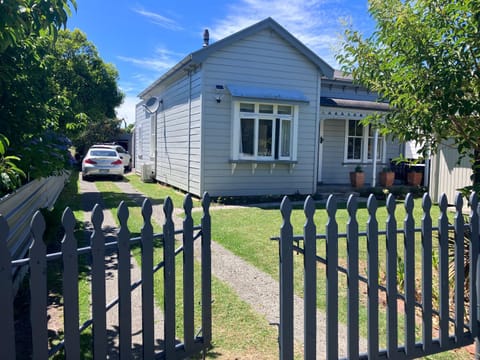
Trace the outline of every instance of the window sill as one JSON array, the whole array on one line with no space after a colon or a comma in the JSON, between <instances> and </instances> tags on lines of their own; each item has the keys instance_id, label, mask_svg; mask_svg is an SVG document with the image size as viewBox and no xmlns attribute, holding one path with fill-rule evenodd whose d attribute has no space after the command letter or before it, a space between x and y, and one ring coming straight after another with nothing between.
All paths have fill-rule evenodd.
<instances>
[{"instance_id":1,"label":"window sill","mask_svg":"<svg viewBox=\"0 0 480 360\"><path fill-rule=\"evenodd\" d=\"M251 164L252 174L254 174L256 169L259 165L268 165L270 168L270 173L273 173L273 171L277 165L288 165L289 169L289 173L291 173L295 167L298 161L294 160L271 160L249 159L238 159L236 160L230 159L229 162L231 165L231 172L233 175L235 171L238 164Z\"/></svg>"}]
</instances>

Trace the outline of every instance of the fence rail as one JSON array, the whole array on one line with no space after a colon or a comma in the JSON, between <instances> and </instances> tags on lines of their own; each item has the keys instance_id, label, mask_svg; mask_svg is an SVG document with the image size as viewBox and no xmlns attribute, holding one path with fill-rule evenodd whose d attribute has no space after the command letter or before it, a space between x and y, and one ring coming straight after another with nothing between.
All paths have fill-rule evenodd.
<instances>
[{"instance_id":1,"label":"fence rail","mask_svg":"<svg viewBox=\"0 0 480 360\"><path fill-rule=\"evenodd\" d=\"M0 216L0 313L3 328L0 344L3 359L16 359L13 301L12 268L28 266L30 271L30 315L32 334L32 359L46 359L63 347L67 359L78 359L85 350L80 348L80 332L92 326L91 348L95 359L106 359L108 351L106 313L118 303L119 335L118 356L122 359L132 357L132 336L131 291L141 285L142 297L142 352L142 359L164 358L169 359L183 359L199 353L209 347L211 340L211 273L209 195L205 194L202 201L203 215L200 225L194 226L192 216L192 200L188 194L185 198L184 204L185 218L182 229L175 231L173 220L173 205L171 199L167 197L164 204L165 221L162 234L154 234L151 223L152 203L146 198L142 206L143 225L140 238L131 238L127 223L129 215L127 206L122 201L117 209L120 227L115 241L106 243L102 229L103 211L99 205L95 206L92 213L93 231L90 240L90 246L78 249L74 233L76 221L69 207L63 212L62 222L65 232L60 253L47 254L43 238L45 223L41 213L36 212L31 221L32 242L26 259L12 261L6 243L9 227L4 217ZM47 315L47 261L63 260L63 285L64 337L61 344L49 350ZM83 254L90 255L91 297L91 319L80 325L79 320L78 257ZM164 329L163 350L155 352L154 319L154 288L153 273L163 268L164 296ZM176 280L175 257L183 252L184 318L184 342L176 338L176 321L175 312L178 304L175 297ZM201 242L201 330L197 335L194 331L194 263L193 242L198 238ZM118 298L106 305L106 248L114 248L118 256ZM131 258L131 245L139 242L141 246L141 279L132 285L130 276ZM163 242L163 261L153 266L154 238L161 238ZM175 249L175 234L183 235L182 247Z\"/></svg>"},{"instance_id":2,"label":"fence rail","mask_svg":"<svg viewBox=\"0 0 480 360\"><path fill-rule=\"evenodd\" d=\"M457 194L452 226L447 213L448 201L444 194L439 200L438 226L434 228L431 213L432 203L428 193L423 196L421 227L415 228L413 195L409 194L405 200L405 216L402 229L398 229L398 224L395 216L396 204L394 196L390 194L386 203L387 217L384 231L380 231L377 216L378 205L374 195L370 196L367 203L368 219L365 232L360 232L357 217L358 204L356 197L350 196L347 204L348 220L345 234L338 233L337 204L334 196L329 197L326 207L328 216L324 234L317 234L314 220L315 206L313 199L309 197L304 203L305 221L303 235L294 235L291 220L292 207L288 198L284 198L280 208L283 219L279 240L280 256L280 359L293 359L293 308L294 266L292 253L296 251L304 255L304 359L317 359L317 327L316 320L318 268L324 265L326 288L326 347L325 352L327 360L340 358L338 331L339 324L339 290L340 276L345 276L341 283L345 287L347 323L346 359L408 359L421 357L446 351L472 344L478 338L479 298L480 285L477 273L480 269L479 262L479 213L477 196L473 193L469 200L471 208L468 223L464 221L462 197ZM361 326L367 327L367 351L363 353L359 347ZM449 275L449 246L453 262L453 296L450 290ZM416 248L414 244L421 241L421 265L416 264ZM359 317L361 303L366 305L367 311L366 322ZM319 255L319 239L324 241L324 256ZM386 333L381 335L379 324L381 320L385 322ZM378 295L385 292L385 306L380 303ZM339 241L342 237L345 244L344 250L339 251ZM397 306L400 300L405 310L400 313ZM361 267L366 266L366 277L361 274ZM438 324L434 330L433 319L438 319ZM435 290L438 294L438 301L433 300ZM366 255L361 255L360 246L365 249ZM466 293L465 287L467 276L469 286ZM421 334L416 333L417 327L421 327ZM367 295L362 295L362 285Z\"/></svg>"}]
</instances>

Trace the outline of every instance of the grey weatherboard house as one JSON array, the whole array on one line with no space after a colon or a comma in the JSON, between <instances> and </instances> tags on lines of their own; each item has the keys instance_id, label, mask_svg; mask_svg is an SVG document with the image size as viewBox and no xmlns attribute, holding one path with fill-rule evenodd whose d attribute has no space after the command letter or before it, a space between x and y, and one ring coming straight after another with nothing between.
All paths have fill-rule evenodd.
<instances>
[{"instance_id":1,"label":"grey weatherboard house","mask_svg":"<svg viewBox=\"0 0 480 360\"><path fill-rule=\"evenodd\" d=\"M152 176L157 180L198 196L208 191L211 196L275 195L299 193L308 194L315 193L318 184L349 184L348 173L360 164L364 168L367 178L372 178L374 133L359 124L359 120L374 111L386 112L388 105L376 101L377 96L352 83L351 79L336 71L270 17L262 21L210 45L207 40L203 48L190 54L138 95L142 101L136 106L135 140L135 167L144 177ZM377 167L381 168L402 151L402 145L378 137Z\"/></svg>"}]
</instances>

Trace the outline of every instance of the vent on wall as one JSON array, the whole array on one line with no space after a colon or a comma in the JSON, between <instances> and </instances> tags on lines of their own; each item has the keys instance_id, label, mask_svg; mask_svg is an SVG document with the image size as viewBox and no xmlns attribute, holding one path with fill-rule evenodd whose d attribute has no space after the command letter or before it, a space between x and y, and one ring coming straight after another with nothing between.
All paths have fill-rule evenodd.
<instances>
[{"instance_id":1,"label":"vent on wall","mask_svg":"<svg viewBox=\"0 0 480 360\"><path fill-rule=\"evenodd\" d=\"M144 182L152 182L153 180L152 165L150 164L142 164L141 167L141 180Z\"/></svg>"}]
</instances>

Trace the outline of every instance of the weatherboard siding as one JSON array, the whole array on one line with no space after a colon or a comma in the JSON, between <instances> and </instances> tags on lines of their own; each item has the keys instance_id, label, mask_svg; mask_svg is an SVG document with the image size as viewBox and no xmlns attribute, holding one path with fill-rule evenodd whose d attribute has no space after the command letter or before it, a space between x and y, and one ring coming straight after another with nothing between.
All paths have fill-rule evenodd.
<instances>
[{"instance_id":1,"label":"weatherboard siding","mask_svg":"<svg viewBox=\"0 0 480 360\"><path fill-rule=\"evenodd\" d=\"M344 163L345 145L345 135L346 127L344 119L325 119L324 122L324 135L322 165L323 167L323 183L328 184L349 184L349 172L353 171L358 164L356 163ZM379 171L388 164L390 159L398 157L401 151L401 147L397 141L387 141L386 150L386 163L377 163L377 171ZM371 183L372 175L372 164L361 164L365 172L367 185Z\"/></svg>"},{"instance_id":2,"label":"weatherboard siding","mask_svg":"<svg viewBox=\"0 0 480 360\"><path fill-rule=\"evenodd\" d=\"M150 137L151 123L150 116L145 110L143 106L144 102L143 101L136 105L135 139L134 144L135 168L136 172L140 174L143 165L153 163L150 158Z\"/></svg>"},{"instance_id":3,"label":"weatherboard siding","mask_svg":"<svg viewBox=\"0 0 480 360\"><path fill-rule=\"evenodd\" d=\"M200 141L201 97L200 92L201 86L201 71L195 71L190 77L187 73L177 77L170 83L152 90L152 95L156 96L163 101L157 113L157 147L156 172L155 179L191 193L199 195L200 157ZM189 93L191 97L189 102Z\"/></svg>"},{"instance_id":4,"label":"weatherboard siding","mask_svg":"<svg viewBox=\"0 0 480 360\"><path fill-rule=\"evenodd\" d=\"M202 65L204 73L203 91L202 134L202 190L207 191L212 195L234 196L243 195L310 193L314 192L315 154L316 144L318 93L318 72L315 66L296 50L271 31L266 30L238 41L212 54ZM305 94L311 103L299 105L298 147L297 158L298 162L293 169L284 164L277 164L273 170L268 164L259 164L253 172L251 164L238 164L233 172L231 162L232 156L233 126L232 98L226 90L221 94L223 97L221 103L216 102L216 85L223 85L226 89L229 84L299 90Z\"/></svg>"}]
</instances>

